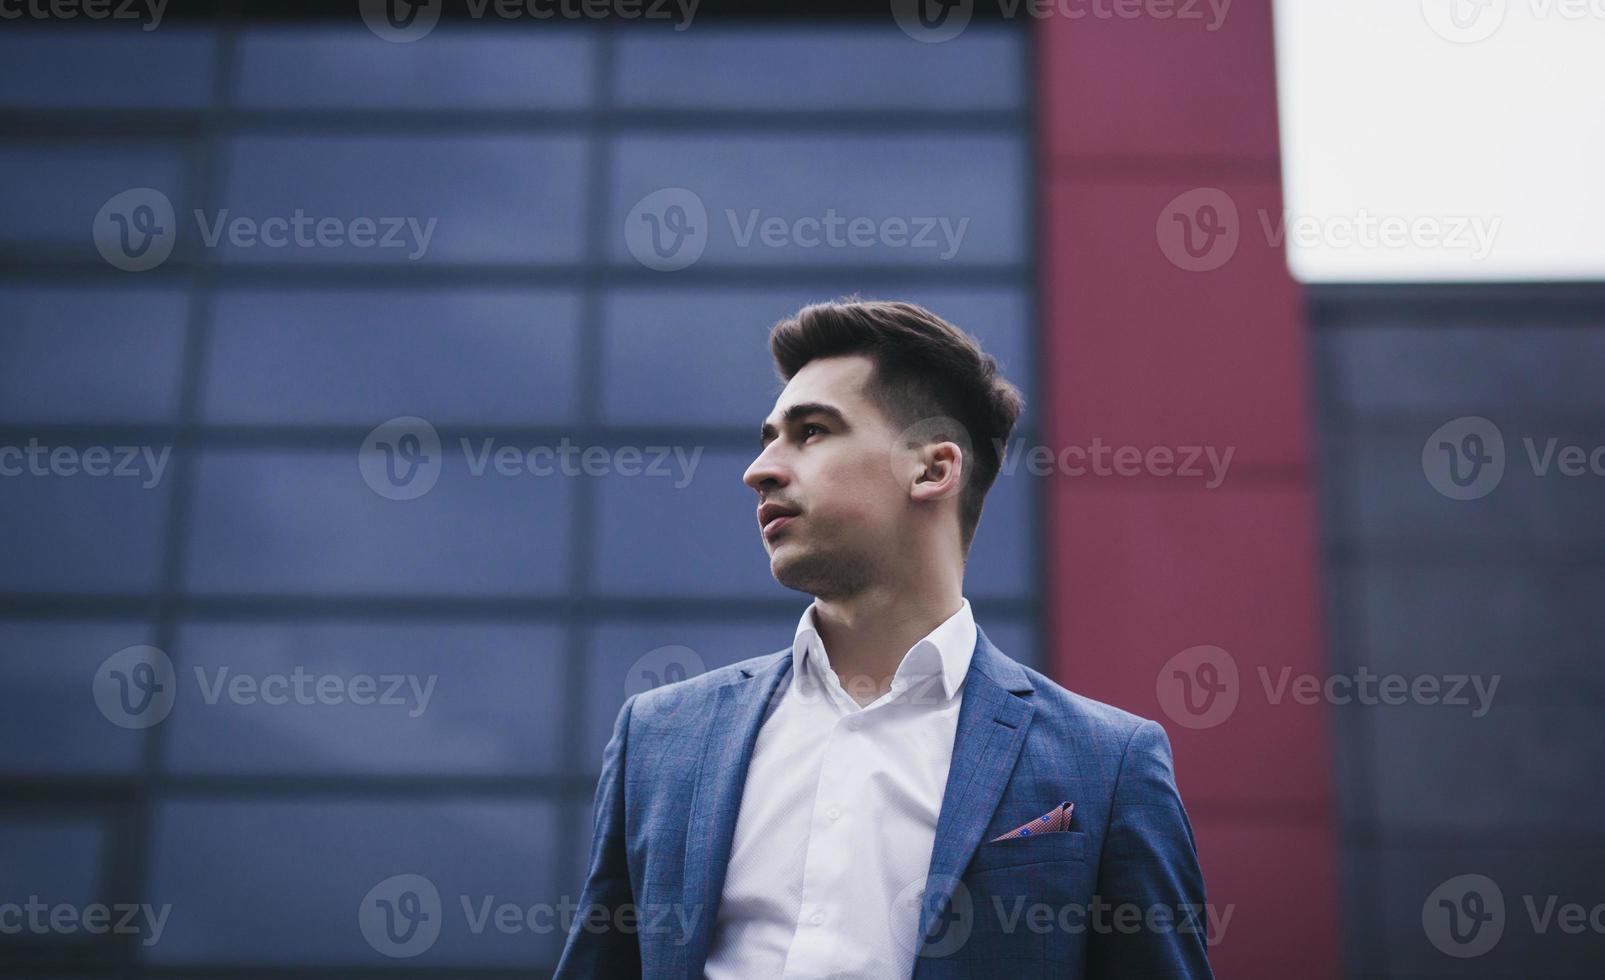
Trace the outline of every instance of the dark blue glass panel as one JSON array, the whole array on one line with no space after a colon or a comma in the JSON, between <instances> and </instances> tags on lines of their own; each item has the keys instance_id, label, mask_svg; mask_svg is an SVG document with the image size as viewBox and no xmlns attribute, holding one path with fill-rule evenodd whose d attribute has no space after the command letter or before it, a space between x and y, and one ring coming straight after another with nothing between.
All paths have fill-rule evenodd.
<instances>
[{"instance_id":1,"label":"dark blue glass panel","mask_svg":"<svg viewBox=\"0 0 1605 980\"><path fill-rule=\"evenodd\" d=\"M182 144L170 143L101 141L92 144L30 143L0 147L0 210L7 218L0 226L0 246L45 244L78 258L101 261L95 246L94 227L98 212L115 196L130 189L150 188L165 196L176 210L179 248L194 226L185 208L186 163Z\"/></svg>"},{"instance_id":2,"label":"dark blue glass panel","mask_svg":"<svg viewBox=\"0 0 1605 980\"><path fill-rule=\"evenodd\" d=\"M617 261L666 270L715 266L767 267L878 264L942 268L1021 262L1027 257L1027 144L1021 136L956 136L888 135L625 137L616 142L617 174L611 197L610 256Z\"/></svg>"},{"instance_id":3,"label":"dark blue glass panel","mask_svg":"<svg viewBox=\"0 0 1605 980\"><path fill-rule=\"evenodd\" d=\"M435 28L423 43L375 43L375 35L361 25L341 27L295 28L260 28L247 31L241 40L238 102L246 107L525 108L550 107L581 108L590 103L595 39L590 32L568 30L554 34L525 29L477 30L442 25Z\"/></svg>"},{"instance_id":4,"label":"dark blue glass panel","mask_svg":"<svg viewBox=\"0 0 1605 980\"><path fill-rule=\"evenodd\" d=\"M566 584L572 477L529 475L501 476L490 466L474 477L457 443L447 440L437 484L413 500L386 499L364 482L358 450L313 452L213 452L201 456L187 566L188 588L201 592L499 595L558 592Z\"/></svg>"},{"instance_id":5,"label":"dark blue glass panel","mask_svg":"<svg viewBox=\"0 0 1605 980\"><path fill-rule=\"evenodd\" d=\"M226 291L218 297L204 402L208 419L218 422L312 423L376 423L387 418L412 414L440 424L467 422L513 425L553 424L571 417L577 392L578 298L572 293L520 291L317 290L299 291L242 289Z\"/></svg>"},{"instance_id":6,"label":"dark blue glass panel","mask_svg":"<svg viewBox=\"0 0 1605 980\"><path fill-rule=\"evenodd\" d=\"M127 647L152 643L153 635L147 624L130 620L62 621L0 620L0 687L7 691L10 704L0 715L0 771L8 773L100 773L129 774L139 768L146 738L145 729L118 726L96 704L95 679L109 658Z\"/></svg>"},{"instance_id":7,"label":"dark blue glass panel","mask_svg":"<svg viewBox=\"0 0 1605 980\"><path fill-rule=\"evenodd\" d=\"M973 540L965 576L966 592L972 596L1027 598L1034 592L1035 565L1033 529L1038 526L1035 513L1035 498L1041 478L1033 476L1022 467L1011 476L1000 476L987 495L982 516Z\"/></svg>"},{"instance_id":8,"label":"dark blue glass panel","mask_svg":"<svg viewBox=\"0 0 1605 980\"><path fill-rule=\"evenodd\" d=\"M87 288L76 286L57 288L28 287L0 289L0 419L8 423L39 422L137 422L170 420L177 408L189 298L180 291L164 288Z\"/></svg>"},{"instance_id":9,"label":"dark blue glass panel","mask_svg":"<svg viewBox=\"0 0 1605 980\"><path fill-rule=\"evenodd\" d=\"M756 451L758 426L771 407L779 385L766 347L766 331L773 322L799 306L790 295L783 299L774 292L722 291L633 290L608 295L604 309L603 376L604 416L610 422L643 424L727 426L752 433Z\"/></svg>"},{"instance_id":10,"label":"dark blue glass panel","mask_svg":"<svg viewBox=\"0 0 1605 980\"><path fill-rule=\"evenodd\" d=\"M798 108L826 110L880 108L957 110L1017 109L1023 106L1026 74L1022 65L1029 39L1024 33L973 25L959 37L941 44L916 44L889 23L878 31L857 27L793 26L782 32L760 28L702 27L682 33L634 32L621 36L617 58L619 100L626 105L686 108Z\"/></svg>"},{"instance_id":11,"label":"dark blue glass panel","mask_svg":"<svg viewBox=\"0 0 1605 980\"><path fill-rule=\"evenodd\" d=\"M116 22L107 30L80 23L63 25L63 29L19 31L10 23L0 41L0 106L35 108L192 108L210 105L214 88L215 35L204 28L167 23L144 33L134 23ZM121 3L108 5L108 10L130 7ZM130 9L150 9L139 3Z\"/></svg>"},{"instance_id":12,"label":"dark blue glass panel","mask_svg":"<svg viewBox=\"0 0 1605 980\"><path fill-rule=\"evenodd\" d=\"M189 623L174 650L180 693L168 726L166 762L174 770L222 773L311 772L468 774L544 772L560 766L564 645L562 632L555 627L411 622Z\"/></svg>"},{"instance_id":13,"label":"dark blue glass panel","mask_svg":"<svg viewBox=\"0 0 1605 980\"><path fill-rule=\"evenodd\" d=\"M370 944L360 922L366 908L384 918L372 903L407 901L383 884L399 874L422 876L434 889L433 901L422 889L413 891L439 931L431 944L403 961L418 966L449 964L517 965L555 962L564 935L554 925L542 932L542 917L519 917L514 930L499 928L495 908L509 902L522 913L538 905L556 906L567 883L559 884L558 806L549 802L412 799L334 802L170 801L157 809L151 900L174 905L166 936L146 954L154 963L219 962L339 965L393 970L398 960L383 950L389 937L381 930Z\"/></svg>"},{"instance_id":14,"label":"dark blue glass panel","mask_svg":"<svg viewBox=\"0 0 1605 980\"><path fill-rule=\"evenodd\" d=\"M8 817L0 822L0 904L25 903L35 896L48 905L68 904L80 910L88 903L105 901L100 881L106 833L100 823L76 817L68 819L55 818L50 824ZM27 913L7 915L7 941L14 941L18 927L28 936ZM59 940L92 938L82 933L51 932L38 938Z\"/></svg>"},{"instance_id":15,"label":"dark blue glass panel","mask_svg":"<svg viewBox=\"0 0 1605 980\"><path fill-rule=\"evenodd\" d=\"M228 143L228 183L222 211L206 211L206 235L215 235L219 257L227 262L360 263L398 264L563 262L576 260L584 253L585 143L574 137L487 136L443 137L249 136ZM300 211L300 232L292 225L267 226L269 219L292 222ZM320 241L317 228L327 220L328 233ZM373 221L373 228L358 225L359 218Z\"/></svg>"},{"instance_id":16,"label":"dark blue glass panel","mask_svg":"<svg viewBox=\"0 0 1605 980\"><path fill-rule=\"evenodd\" d=\"M161 537L175 462L172 446L122 444L119 440L96 445L65 446L32 437L15 445L0 445L0 540L5 541L8 560L0 563L0 590L19 592L89 592L146 591L155 587L162 556Z\"/></svg>"},{"instance_id":17,"label":"dark blue glass panel","mask_svg":"<svg viewBox=\"0 0 1605 980\"><path fill-rule=\"evenodd\" d=\"M755 454L705 451L697 458L698 446L681 445L689 465L682 467L672 454L664 464L668 477L613 476L600 481L594 569L599 589L609 594L772 596L797 595L774 582L755 520L756 494L740 480Z\"/></svg>"},{"instance_id":18,"label":"dark blue glass panel","mask_svg":"<svg viewBox=\"0 0 1605 980\"><path fill-rule=\"evenodd\" d=\"M972 599L972 608L978 627L984 631L995 647L1019 663L1042 670L1037 648L1038 641L1037 632L1029 621L1018 617L1001 615L995 616L988 613L986 600Z\"/></svg>"}]
</instances>

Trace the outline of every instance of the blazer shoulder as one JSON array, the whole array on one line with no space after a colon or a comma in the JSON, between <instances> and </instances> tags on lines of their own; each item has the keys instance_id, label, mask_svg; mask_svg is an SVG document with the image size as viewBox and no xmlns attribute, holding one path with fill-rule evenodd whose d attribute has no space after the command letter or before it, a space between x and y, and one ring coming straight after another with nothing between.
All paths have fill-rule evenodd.
<instances>
[{"instance_id":1,"label":"blazer shoulder","mask_svg":"<svg viewBox=\"0 0 1605 980\"><path fill-rule=\"evenodd\" d=\"M1152 720L1103 702L1078 694L1028 666L1021 665L1035 688L1032 697L1036 700L1038 710L1073 726L1082 728L1107 738L1129 739L1138 729L1149 723L1158 724Z\"/></svg>"},{"instance_id":2,"label":"blazer shoulder","mask_svg":"<svg viewBox=\"0 0 1605 980\"><path fill-rule=\"evenodd\" d=\"M775 662L792 651L789 646L781 650L712 669L680 681L669 683L638 693L630 699L633 703L632 713L639 717L694 720L702 717L702 713L694 709L699 705L712 703L720 687L745 675L756 675L773 666Z\"/></svg>"}]
</instances>

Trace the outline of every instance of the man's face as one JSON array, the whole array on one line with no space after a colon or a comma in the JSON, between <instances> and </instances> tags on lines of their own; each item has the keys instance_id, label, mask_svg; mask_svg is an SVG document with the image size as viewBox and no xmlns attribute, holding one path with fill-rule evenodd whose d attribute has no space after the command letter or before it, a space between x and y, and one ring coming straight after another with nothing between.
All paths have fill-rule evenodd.
<instances>
[{"instance_id":1,"label":"man's face","mask_svg":"<svg viewBox=\"0 0 1605 980\"><path fill-rule=\"evenodd\" d=\"M855 595L880 579L880 567L896 559L898 534L904 533L911 498L890 451L896 432L879 407L865 394L875 366L868 356L852 355L811 360L791 378L763 425L763 448L742 479L758 493L758 524L774 577L783 585L827 600Z\"/></svg>"}]
</instances>

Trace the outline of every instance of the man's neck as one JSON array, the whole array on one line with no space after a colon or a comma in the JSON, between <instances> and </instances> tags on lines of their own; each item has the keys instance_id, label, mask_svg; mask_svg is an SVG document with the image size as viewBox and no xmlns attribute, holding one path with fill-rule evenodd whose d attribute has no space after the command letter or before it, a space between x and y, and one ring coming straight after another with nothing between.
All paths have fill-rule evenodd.
<instances>
[{"instance_id":1,"label":"man's neck","mask_svg":"<svg viewBox=\"0 0 1605 980\"><path fill-rule=\"evenodd\" d=\"M963 604L961 580L946 582L927 581L918 588L895 590L871 590L844 600L815 599L814 620L830 662L844 689L863 707L886 693L901 661L912 646L960 610Z\"/></svg>"}]
</instances>

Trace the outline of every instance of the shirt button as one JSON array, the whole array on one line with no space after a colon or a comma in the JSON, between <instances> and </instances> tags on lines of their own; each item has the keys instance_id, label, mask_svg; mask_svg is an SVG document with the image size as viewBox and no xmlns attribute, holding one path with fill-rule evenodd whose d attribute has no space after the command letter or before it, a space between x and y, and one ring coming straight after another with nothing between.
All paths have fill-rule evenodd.
<instances>
[{"instance_id":1,"label":"shirt button","mask_svg":"<svg viewBox=\"0 0 1605 980\"><path fill-rule=\"evenodd\" d=\"M824 913L821 911L815 911L810 917L810 922L815 925L821 924L824 920Z\"/></svg>"},{"instance_id":2,"label":"shirt button","mask_svg":"<svg viewBox=\"0 0 1605 980\"><path fill-rule=\"evenodd\" d=\"M841 814L840 807L832 806L827 809L826 814L828 818L833 821L838 819Z\"/></svg>"}]
</instances>

